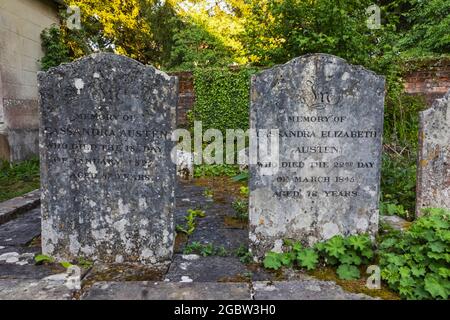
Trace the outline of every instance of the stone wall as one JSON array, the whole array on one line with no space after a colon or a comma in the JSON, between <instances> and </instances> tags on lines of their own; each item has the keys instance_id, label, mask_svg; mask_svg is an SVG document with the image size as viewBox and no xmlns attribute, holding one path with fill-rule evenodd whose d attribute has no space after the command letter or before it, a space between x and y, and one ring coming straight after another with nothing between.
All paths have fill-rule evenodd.
<instances>
[{"instance_id":1,"label":"stone wall","mask_svg":"<svg viewBox=\"0 0 450 320\"><path fill-rule=\"evenodd\" d=\"M12 161L19 161L38 154L38 114L36 73L40 70L39 61L43 54L41 47L40 36L41 31L51 25L59 22L57 6L56 1L44 0L0 0L0 159Z\"/></svg>"},{"instance_id":2,"label":"stone wall","mask_svg":"<svg viewBox=\"0 0 450 320\"><path fill-rule=\"evenodd\" d=\"M404 76L406 93L417 95L423 95L426 99L428 105L431 106L436 99L443 97L450 88L450 59L438 59L420 63L419 63L411 69L413 70L409 72Z\"/></svg>"}]
</instances>

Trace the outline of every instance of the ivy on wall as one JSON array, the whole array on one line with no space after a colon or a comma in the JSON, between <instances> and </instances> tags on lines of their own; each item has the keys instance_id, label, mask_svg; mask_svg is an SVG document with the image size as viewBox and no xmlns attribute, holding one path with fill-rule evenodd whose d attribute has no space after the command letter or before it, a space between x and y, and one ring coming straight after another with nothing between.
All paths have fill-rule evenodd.
<instances>
[{"instance_id":1,"label":"ivy on wall","mask_svg":"<svg viewBox=\"0 0 450 320\"><path fill-rule=\"evenodd\" d=\"M228 68L214 68L212 69L198 69L194 71L194 84L196 99L193 111L193 119L196 121L202 121L203 130L212 129L216 129L221 130L225 135L226 129L238 129L247 130L249 126L250 76L259 70L252 68L244 68L236 70L231 70Z\"/></svg>"}]
</instances>

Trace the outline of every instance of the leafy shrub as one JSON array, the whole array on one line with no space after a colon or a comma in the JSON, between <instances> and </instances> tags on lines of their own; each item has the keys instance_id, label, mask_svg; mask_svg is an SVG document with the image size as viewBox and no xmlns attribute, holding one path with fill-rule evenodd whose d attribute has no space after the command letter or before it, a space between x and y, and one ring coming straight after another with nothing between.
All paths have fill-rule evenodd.
<instances>
[{"instance_id":1,"label":"leafy shrub","mask_svg":"<svg viewBox=\"0 0 450 320\"><path fill-rule=\"evenodd\" d=\"M12 164L6 161L0 162L0 201L4 201L24 194L39 188L40 186L39 161L38 157L18 163Z\"/></svg>"},{"instance_id":2,"label":"leafy shrub","mask_svg":"<svg viewBox=\"0 0 450 320\"><path fill-rule=\"evenodd\" d=\"M44 52L44 56L40 61L42 70L47 70L52 67L56 67L62 63L69 62L72 60L69 56L69 48L65 43L62 35L59 26L54 25L42 31L41 36L41 44Z\"/></svg>"},{"instance_id":3,"label":"leafy shrub","mask_svg":"<svg viewBox=\"0 0 450 320\"><path fill-rule=\"evenodd\" d=\"M285 241L285 251L282 253L268 252L263 262L265 268L277 270L283 266L290 267L294 265L309 270L315 269L319 263L330 266L337 267L337 273L340 278L345 280L358 279L360 278L359 266L368 263L374 256L373 245L370 239L367 235L355 235L345 238L340 236L336 236L324 242L317 243L313 248L304 248L301 243L297 242Z\"/></svg>"},{"instance_id":4,"label":"leafy shrub","mask_svg":"<svg viewBox=\"0 0 450 320\"><path fill-rule=\"evenodd\" d=\"M184 226L180 225L176 225L176 231L184 233L189 236L192 235L195 230L196 226L196 219L205 217L205 212L201 210L194 210L190 209L189 208L188 213L185 217L186 224Z\"/></svg>"},{"instance_id":5,"label":"leafy shrub","mask_svg":"<svg viewBox=\"0 0 450 320\"><path fill-rule=\"evenodd\" d=\"M406 218L411 218L414 216L416 196L416 165L415 160L411 160L407 157L402 157L385 154L383 158L381 181L381 198L382 202L381 209L384 214L389 213L392 215L395 207L395 213Z\"/></svg>"},{"instance_id":6,"label":"leafy shrub","mask_svg":"<svg viewBox=\"0 0 450 320\"><path fill-rule=\"evenodd\" d=\"M450 2L446 0L430 0L426 1L414 0L409 0L410 9L403 14L407 23L403 23L406 29L401 35L399 42L399 46L409 55L424 55L446 53L450 52L450 37L448 31L450 27Z\"/></svg>"},{"instance_id":7,"label":"leafy shrub","mask_svg":"<svg viewBox=\"0 0 450 320\"><path fill-rule=\"evenodd\" d=\"M216 247L212 244L202 244L199 242L192 242L186 246L184 250L184 254L198 254L205 257L210 256L219 256L224 257L228 255L228 253L226 249L222 246L218 247Z\"/></svg>"},{"instance_id":8,"label":"leafy shrub","mask_svg":"<svg viewBox=\"0 0 450 320\"><path fill-rule=\"evenodd\" d=\"M194 168L194 176L195 178L206 177L210 177L225 176L232 177L238 174L239 172L239 167L234 165L199 165Z\"/></svg>"},{"instance_id":9,"label":"leafy shrub","mask_svg":"<svg viewBox=\"0 0 450 320\"><path fill-rule=\"evenodd\" d=\"M249 195L249 187L247 186L241 186L240 189L240 195L244 197L248 197Z\"/></svg>"},{"instance_id":10,"label":"leafy shrub","mask_svg":"<svg viewBox=\"0 0 450 320\"><path fill-rule=\"evenodd\" d=\"M253 261L253 257L247 246L241 245L236 251L235 253L238 258L240 259L241 263L245 264L249 264Z\"/></svg>"},{"instance_id":11,"label":"leafy shrub","mask_svg":"<svg viewBox=\"0 0 450 320\"><path fill-rule=\"evenodd\" d=\"M380 214L386 216L391 216L396 215L403 218L408 219L412 218L409 212L410 211L405 210L403 206L404 205L398 205L391 203L380 202Z\"/></svg>"},{"instance_id":12,"label":"leafy shrub","mask_svg":"<svg viewBox=\"0 0 450 320\"><path fill-rule=\"evenodd\" d=\"M248 220L248 215L249 217L248 210L249 204L247 200L237 200L232 203L232 206L235 212L236 218L240 220Z\"/></svg>"},{"instance_id":13,"label":"leafy shrub","mask_svg":"<svg viewBox=\"0 0 450 320\"><path fill-rule=\"evenodd\" d=\"M426 215L420 218L404 233L394 233L385 239L380 245L380 264L382 271L382 277L394 291L398 291L403 298L412 299L448 299L450 292L450 211L443 209L425 209Z\"/></svg>"},{"instance_id":14,"label":"leafy shrub","mask_svg":"<svg viewBox=\"0 0 450 320\"><path fill-rule=\"evenodd\" d=\"M249 128L249 114L250 76L257 70L244 68L237 71L232 71L228 69L196 69L194 72L194 84L196 96L196 100L193 111L193 118L197 121L202 121L203 130L212 129L216 129L220 130L225 134L227 129L241 129L245 131Z\"/></svg>"}]
</instances>

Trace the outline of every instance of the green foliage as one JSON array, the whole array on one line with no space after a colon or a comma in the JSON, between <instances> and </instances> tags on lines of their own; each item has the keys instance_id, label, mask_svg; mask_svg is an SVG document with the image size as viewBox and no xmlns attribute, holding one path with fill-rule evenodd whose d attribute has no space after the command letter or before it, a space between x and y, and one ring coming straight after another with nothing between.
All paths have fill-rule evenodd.
<instances>
[{"instance_id":1,"label":"green foliage","mask_svg":"<svg viewBox=\"0 0 450 320\"><path fill-rule=\"evenodd\" d=\"M279 269L283 266L282 259L282 254L280 253L272 252L268 252L265 257L265 258L263 262L265 268L268 269L278 270Z\"/></svg>"},{"instance_id":2,"label":"green foliage","mask_svg":"<svg viewBox=\"0 0 450 320\"><path fill-rule=\"evenodd\" d=\"M197 218L203 218L206 216L204 211L200 210L196 210L190 209L189 208L188 213L185 217L186 224L184 226L180 225L176 225L176 231L184 233L189 236L192 235L195 230L196 226L196 222Z\"/></svg>"},{"instance_id":3,"label":"green foliage","mask_svg":"<svg viewBox=\"0 0 450 320\"><path fill-rule=\"evenodd\" d=\"M65 43L59 27L55 25L43 30L41 34L41 44L44 52L44 56L40 61L42 70L47 71L49 68L57 66L63 63L70 62L69 49Z\"/></svg>"},{"instance_id":4,"label":"green foliage","mask_svg":"<svg viewBox=\"0 0 450 320\"><path fill-rule=\"evenodd\" d=\"M384 130L384 137L385 143L389 144L393 152L402 153L406 152L406 156L415 156L418 138L419 116L419 112L427 108L426 103L422 97L407 95L403 90L403 86L399 77L402 70L398 69L388 80L389 89L386 98ZM402 64L405 62L397 62ZM387 72L382 70L382 72Z\"/></svg>"},{"instance_id":5,"label":"green foliage","mask_svg":"<svg viewBox=\"0 0 450 320\"><path fill-rule=\"evenodd\" d=\"M300 266L306 268L307 270L311 270L315 269L318 262L319 257L317 253L312 249L302 249L297 252L297 261L299 265Z\"/></svg>"},{"instance_id":6,"label":"green foliage","mask_svg":"<svg viewBox=\"0 0 450 320\"><path fill-rule=\"evenodd\" d=\"M389 215L395 214L405 218L410 219L414 217L416 192L416 165L415 156L407 157L398 156L398 155L385 154L383 157L381 181L381 194L382 192L380 209L382 214Z\"/></svg>"},{"instance_id":7,"label":"green foliage","mask_svg":"<svg viewBox=\"0 0 450 320\"><path fill-rule=\"evenodd\" d=\"M249 264L253 261L253 257L251 253L247 247L243 245L241 245L236 251L236 256L240 259L241 263L245 264Z\"/></svg>"},{"instance_id":8,"label":"green foliage","mask_svg":"<svg viewBox=\"0 0 450 320\"><path fill-rule=\"evenodd\" d=\"M196 68L217 67L222 67L232 63L231 52L220 40L210 33L203 27L192 23L188 23L176 33L174 34L173 41L174 39L173 49L171 53L171 60L170 65L177 69L184 70L192 70Z\"/></svg>"},{"instance_id":9,"label":"green foliage","mask_svg":"<svg viewBox=\"0 0 450 320\"><path fill-rule=\"evenodd\" d=\"M205 257L210 256L219 256L224 257L228 255L228 253L226 249L222 246L218 247L216 247L212 244L202 244L199 242L192 242L186 246L184 250L184 254L198 254Z\"/></svg>"},{"instance_id":10,"label":"green foliage","mask_svg":"<svg viewBox=\"0 0 450 320\"><path fill-rule=\"evenodd\" d=\"M283 266L292 266L296 264L300 267L309 270L314 270L320 264L337 267L337 273L339 277L344 280L359 279L360 275L358 267L371 261L374 257L373 245L370 239L367 235L355 235L348 237L336 236L326 241L318 243L312 248L304 248L300 242L285 241L285 250L281 253L271 252L267 253L263 263L266 268L277 270Z\"/></svg>"},{"instance_id":11,"label":"green foliage","mask_svg":"<svg viewBox=\"0 0 450 320\"><path fill-rule=\"evenodd\" d=\"M39 254L34 257L34 259L36 264L51 263L53 263L55 261L54 258L51 257L46 255L40 254Z\"/></svg>"},{"instance_id":12,"label":"green foliage","mask_svg":"<svg viewBox=\"0 0 450 320\"><path fill-rule=\"evenodd\" d=\"M245 221L248 220L248 215L249 217L248 210L249 204L247 200L237 200L232 203L232 206L235 212L235 215L237 219Z\"/></svg>"},{"instance_id":13,"label":"green foliage","mask_svg":"<svg viewBox=\"0 0 450 320\"><path fill-rule=\"evenodd\" d=\"M93 262L81 257L77 259L77 265L85 269L88 269L92 267L93 266Z\"/></svg>"},{"instance_id":14,"label":"green foliage","mask_svg":"<svg viewBox=\"0 0 450 320\"><path fill-rule=\"evenodd\" d=\"M248 181L249 177L249 173L250 172L247 171L243 172L236 176L232 178L233 181L238 182Z\"/></svg>"},{"instance_id":15,"label":"green foliage","mask_svg":"<svg viewBox=\"0 0 450 320\"><path fill-rule=\"evenodd\" d=\"M409 211L405 210L403 205L398 205L391 203L380 202L380 214L386 216L391 216L395 215L406 219L410 219L411 217L411 213L410 215Z\"/></svg>"},{"instance_id":16,"label":"green foliage","mask_svg":"<svg viewBox=\"0 0 450 320\"><path fill-rule=\"evenodd\" d=\"M249 195L249 187L247 186L241 186L240 189L240 195L244 197L248 197Z\"/></svg>"},{"instance_id":17,"label":"green foliage","mask_svg":"<svg viewBox=\"0 0 450 320\"><path fill-rule=\"evenodd\" d=\"M373 4L370 0L354 1L326 0L309 1L293 0L276 1L264 0L250 0L252 13L246 21L244 41L248 54L253 57L253 61L259 64L268 65L275 63L283 63L293 58L307 53L320 52L338 55L352 63L367 65L371 57L369 53L376 53L379 40L380 32L376 30L369 30L366 23L367 17L365 12L366 8Z\"/></svg>"},{"instance_id":18,"label":"green foliage","mask_svg":"<svg viewBox=\"0 0 450 320\"><path fill-rule=\"evenodd\" d=\"M39 164L39 158L32 158L32 159L11 165L9 162L5 161L0 162L0 202L19 196L39 188L40 187Z\"/></svg>"},{"instance_id":19,"label":"green foliage","mask_svg":"<svg viewBox=\"0 0 450 320\"><path fill-rule=\"evenodd\" d=\"M407 10L401 11L402 17L399 24L400 30L400 37L398 45L405 54L409 56L416 56L445 53L448 54L450 51L450 2L446 0L430 0L426 1L414 0L398 0L393 3L402 6Z\"/></svg>"},{"instance_id":20,"label":"green foliage","mask_svg":"<svg viewBox=\"0 0 450 320\"><path fill-rule=\"evenodd\" d=\"M213 199L211 198L213 198L214 194L213 190L207 189L205 189L203 193L203 195L207 198Z\"/></svg>"},{"instance_id":21,"label":"green foliage","mask_svg":"<svg viewBox=\"0 0 450 320\"><path fill-rule=\"evenodd\" d=\"M338 267L338 268L336 272L341 280L355 280L360 278L360 274L359 270L356 266L348 264L343 264Z\"/></svg>"},{"instance_id":22,"label":"green foliage","mask_svg":"<svg viewBox=\"0 0 450 320\"><path fill-rule=\"evenodd\" d=\"M448 299L450 292L450 211L445 209L427 209L424 216L415 221L407 232L402 233L393 233L380 244L380 264L382 271L382 277L392 289L398 292L403 298L412 299Z\"/></svg>"},{"instance_id":23,"label":"green foliage","mask_svg":"<svg viewBox=\"0 0 450 320\"><path fill-rule=\"evenodd\" d=\"M222 131L225 137L226 129L241 129L245 131L249 128L249 105L250 83L250 76L255 73L255 69L242 68L236 71L232 71L228 69L196 69L194 72L194 84L196 95L196 100L193 111L195 120L202 121L204 132L208 129L217 129Z\"/></svg>"},{"instance_id":24,"label":"green foliage","mask_svg":"<svg viewBox=\"0 0 450 320\"><path fill-rule=\"evenodd\" d=\"M204 164L204 165L195 166L194 171L194 176L195 178L206 177L210 177L225 176L232 177L239 173L239 167L234 165L208 165Z\"/></svg>"},{"instance_id":25,"label":"green foliage","mask_svg":"<svg viewBox=\"0 0 450 320\"><path fill-rule=\"evenodd\" d=\"M73 266L73 264L69 262L64 261L60 263L61 266L67 269Z\"/></svg>"}]
</instances>

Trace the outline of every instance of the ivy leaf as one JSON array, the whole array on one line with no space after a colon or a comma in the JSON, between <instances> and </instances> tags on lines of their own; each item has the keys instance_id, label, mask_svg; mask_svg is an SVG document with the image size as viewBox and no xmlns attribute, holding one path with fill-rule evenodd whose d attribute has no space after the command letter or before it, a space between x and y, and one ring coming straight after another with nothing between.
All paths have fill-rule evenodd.
<instances>
[{"instance_id":1,"label":"ivy leaf","mask_svg":"<svg viewBox=\"0 0 450 320\"><path fill-rule=\"evenodd\" d=\"M263 262L265 268L277 270L281 268L282 264L279 253L272 252L268 252L270 253L267 253L265 258Z\"/></svg>"},{"instance_id":2,"label":"ivy leaf","mask_svg":"<svg viewBox=\"0 0 450 320\"><path fill-rule=\"evenodd\" d=\"M448 299L449 292L446 289L442 284L445 280L438 277L436 275L430 274L425 277L425 288L431 295L434 298L440 297L444 299Z\"/></svg>"},{"instance_id":3,"label":"ivy leaf","mask_svg":"<svg viewBox=\"0 0 450 320\"><path fill-rule=\"evenodd\" d=\"M336 271L340 279L345 280L355 280L360 278L360 273L359 269L355 266L347 264L342 264Z\"/></svg>"},{"instance_id":4,"label":"ivy leaf","mask_svg":"<svg viewBox=\"0 0 450 320\"><path fill-rule=\"evenodd\" d=\"M299 251L297 255L297 260L300 266L303 267L307 268L307 270L311 270L315 269L316 265L317 265L319 256L318 255L313 249L305 249L300 251Z\"/></svg>"}]
</instances>

